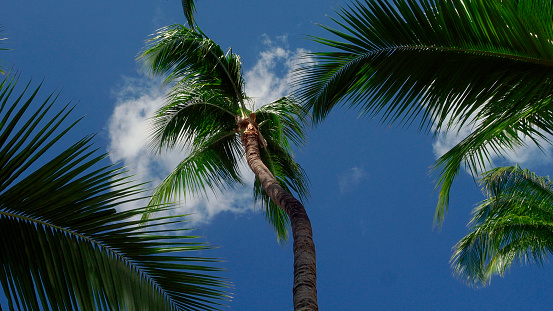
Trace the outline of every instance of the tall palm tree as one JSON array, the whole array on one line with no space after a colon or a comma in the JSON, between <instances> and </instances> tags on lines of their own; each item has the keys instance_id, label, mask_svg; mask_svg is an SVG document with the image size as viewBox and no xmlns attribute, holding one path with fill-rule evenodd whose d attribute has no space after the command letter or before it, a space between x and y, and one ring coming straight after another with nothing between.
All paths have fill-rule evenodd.
<instances>
[{"instance_id":1,"label":"tall palm tree","mask_svg":"<svg viewBox=\"0 0 553 311\"><path fill-rule=\"evenodd\" d=\"M86 137L64 150L60 150L59 143L78 121L64 125L72 108L68 104L57 112L55 103L59 94L52 93L44 100L40 100L39 87L32 89L28 83L23 89L17 86L18 77L8 74L0 83L0 282L10 310L216 310L229 296L225 292L228 282L214 275L221 269L214 267L217 260L189 255L191 251L205 250L210 247L186 235L186 229L174 229L185 220L183 216L157 217L150 222L139 219L147 207L123 211L118 209L122 204L138 200L144 193L143 185L130 181L123 169L102 164L107 155L97 155L91 144L91 136Z\"/></svg>"},{"instance_id":2,"label":"tall palm tree","mask_svg":"<svg viewBox=\"0 0 553 311\"><path fill-rule=\"evenodd\" d=\"M332 20L343 29L339 30L324 26L337 39L311 38L332 50L310 54L315 60L306 64L299 73L297 83L301 85L297 95L312 110L315 122L320 122L337 105L345 105L359 109L362 115L380 118L382 123L419 124L419 130L437 132L472 126L472 133L439 159L433 168L439 171L439 199L434 221L441 222L447 209L451 185L462 164L473 173L484 171L494 153L500 153L524 144L524 138L528 137L540 145L553 131L552 112L553 82L553 2L544 0L366 0L355 2L337 11L339 18Z\"/></svg>"},{"instance_id":3,"label":"tall palm tree","mask_svg":"<svg viewBox=\"0 0 553 311\"><path fill-rule=\"evenodd\" d=\"M553 252L553 184L548 177L540 177L529 171L521 169L517 166L495 168L486 173L481 180L484 190L489 197L479 204L473 211L473 217L470 223L471 232L456 244L454 254L452 258L452 266L456 274L471 285L485 285L489 283L492 276L497 274L502 275L508 270L513 262L519 260L524 263L534 262L542 265L548 254Z\"/></svg>"},{"instance_id":4,"label":"tall palm tree","mask_svg":"<svg viewBox=\"0 0 553 311\"><path fill-rule=\"evenodd\" d=\"M305 137L303 130L305 110L291 98L283 97L254 111L250 100L245 93L240 58L230 50L226 53L197 28L193 30L180 25L174 25L161 29L150 41L140 59L153 74L167 74L166 82L173 84L164 106L154 114L152 135L153 147L157 152L167 148L189 148L190 153L158 187L153 196L153 205L170 200L183 192L185 197L191 193L204 192L208 189L229 189L243 182L238 165L245 160L255 175L254 198L263 205L268 219L274 226L280 239L285 238L288 220L292 230L294 258L293 302L295 310L317 310L315 250L310 221L301 202L307 194L307 181L304 172L291 155L291 144L302 144ZM300 200L291 195L291 191L295 192Z\"/></svg>"}]
</instances>

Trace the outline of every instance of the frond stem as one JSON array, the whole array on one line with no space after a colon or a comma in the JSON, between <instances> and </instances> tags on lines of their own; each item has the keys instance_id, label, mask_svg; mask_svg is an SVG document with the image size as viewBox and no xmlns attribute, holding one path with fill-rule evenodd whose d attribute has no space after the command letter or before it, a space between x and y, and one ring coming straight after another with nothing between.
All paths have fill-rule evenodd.
<instances>
[{"instance_id":1,"label":"frond stem","mask_svg":"<svg viewBox=\"0 0 553 311\"><path fill-rule=\"evenodd\" d=\"M404 49L407 50L430 50L443 51L458 52L483 55L500 57L520 61L541 65L553 67L553 61L548 61L535 58L497 52L478 50L468 49L449 47L429 46L421 45L409 45L407 46L398 46L390 48L386 48L378 50L372 52L380 52L400 50Z\"/></svg>"}]
</instances>

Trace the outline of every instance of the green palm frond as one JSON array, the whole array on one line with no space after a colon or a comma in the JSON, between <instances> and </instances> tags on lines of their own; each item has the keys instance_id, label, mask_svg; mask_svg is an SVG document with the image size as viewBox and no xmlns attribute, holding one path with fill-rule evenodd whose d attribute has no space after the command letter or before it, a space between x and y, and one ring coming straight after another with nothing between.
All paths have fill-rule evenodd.
<instances>
[{"instance_id":1,"label":"green palm frond","mask_svg":"<svg viewBox=\"0 0 553 311\"><path fill-rule=\"evenodd\" d=\"M116 167L101 165L107 155L96 155L90 144L91 137L84 138L56 155L50 156L60 140L75 124L63 125L71 110L67 106L57 113L52 113L58 95L52 94L37 105L40 86L29 92L29 84L21 92L16 88L17 78L8 76L0 84L0 246L0 281L10 310L135 310L139 309L160 310L216 310L229 296L222 290L228 286L228 282L214 275L220 269L215 267L216 259L191 256L189 251L206 250L209 246L195 241L185 234L185 229L171 229L185 221L184 216L156 217L150 224L137 219L147 208L117 211L121 204L139 200L144 188L125 177L126 172Z\"/></svg>"},{"instance_id":2,"label":"green palm frond","mask_svg":"<svg viewBox=\"0 0 553 311\"><path fill-rule=\"evenodd\" d=\"M156 112L152 118L152 127L151 142L152 148L158 152L165 147L173 149L179 145L186 146L192 144L194 139L203 135L211 135L215 132L222 131L226 132L234 130L236 126L236 121L235 116L239 115L239 107L235 102L217 92L209 88L205 89L201 83L194 83L198 81L181 81L171 92L168 96L165 104Z\"/></svg>"},{"instance_id":3,"label":"green palm frond","mask_svg":"<svg viewBox=\"0 0 553 311\"><path fill-rule=\"evenodd\" d=\"M472 231L454 247L454 254L452 258L452 266L456 274L469 284L476 286L488 284L492 276L497 274L503 275L515 261L542 264L546 261L547 254L553 251L553 185L549 178L539 176L527 170L512 166L498 168L488 171L481 180L484 189L488 195L488 199L480 203L473 212L473 217L470 224Z\"/></svg>"},{"instance_id":4,"label":"green palm frond","mask_svg":"<svg viewBox=\"0 0 553 311\"><path fill-rule=\"evenodd\" d=\"M315 122L320 121L339 103L356 108L369 117L378 117L384 123L398 123L407 126L417 121L421 130L431 130L437 133L481 122L501 136L493 139L493 133L477 134L481 143L493 142L499 152L505 146L518 144L507 139L528 134L539 135L532 127L551 131L550 124L541 123L541 118L549 119L550 100L553 95L553 5L550 1L536 0L527 1L407 0L360 0L338 11L339 19L333 19L343 30L322 26L338 39L334 40L315 37L311 38L335 51L309 54L315 60L305 64L298 74L297 83L302 83L297 95L312 110ZM439 179L443 190L437 212L438 220L447 204L446 195L461 162L455 159L464 159L472 166L481 156L482 147L467 146L468 137L455 151L470 152L466 154L449 154L438 161L437 166L448 166ZM520 111L533 110L541 115L527 118L519 123ZM521 133L513 133L521 128L526 129ZM507 125L507 119L516 122ZM538 142L540 137L532 136ZM535 106L543 108L536 111Z\"/></svg>"},{"instance_id":5,"label":"green palm frond","mask_svg":"<svg viewBox=\"0 0 553 311\"><path fill-rule=\"evenodd\" d=\"M226 53L214 42L208 38L198 29L189 29L181 25L173 25L159 29L153 38L149 40L146 49L138 59L142 61L145 67L154 74L169 74L166 79L167 82L178 81L185 83L189 80L196 80L217 91L223 96L236 99L240 105L244 106L244 82L242 78L242 71L240 58L230 50Z\"/></svg>"},{"instance_id":6,"label":"green palm frond","mask_svg":"<svg viewBox=\"0 0 553 311\"><path fill-rule=\"evenodd\" d=\"M183 8L183 12L186 18L188 24L190 28L194 28L194 14L196 11L195 5L195 1L193 0L181 0L181 3Z\"/></svg>"},{"instance_id":7,"label":"green palm frond","mask_svg":"<svg viewBox=\"0 0 553 311\"><path fill-rule=\"evenodd\" d=\"M301 146L305 143L306 137L305 129L308 113L306 109L291 97L283 97L261 107L255 112L260 131L263 135L268 137L289 152L291 152L291 145Z\"/></svg>"},{"instance_id":8,"label":"green palm frond","mask_svg":"<svg viewBox=\"0 0 553 311\"><path fill-rule=\"evenodd\" d=\"M449 194L454 178L459 172L460 166L464 163L466 169L476 176L481 172L485 171L492 162L492 156L499 155L508 150L513 151L517 148L525 145L524 137L528 138L539 146L544 143L551 143L546 134L553 135L553 112L549 107L549 100L541 105L536 105L512 111L506 111L498 117L492 113L487 115L468 137L464 139L436 161L433 170L440 170L438 183L436 187L440 188L438 205L435 215L435 222L441 224L448 206Z\"/></svg>"},{"instance_id":9,"label":"green palm frond","mask_svg":"<svg viewBox=\"0 0 553 311\"><path fill-rule=\"evenodd\" d=\"M549 17L553 10L551 3L544 1L487 1L397 0L390 2L379 0L367 0L339 10L338 14L341 20L333 19L345 32L322 26L343 41L312 37L316 41L337 51L313 53L316 62L306 64L300 72L305 81L299 93L313 110L315 120L320 120L341 100L347 99L347 104L354 107L359 105L361 110L371 116L381 115L383 121L394 121L411 122L418 116L422 117L421 124L433 123L437 128L441 127L446 115L451 115L453 119L466 117L467 113L501 98L515 96L522 91L544 83L533 83L529 86L522 82L537 82L552 78L549 67L553 65L553 32L550 27L553 23ZM528 104L536 99L527 99L520 104ZM536 77L536 71L546 75Z\"/></svg>"},{"instance_id":10,"label":"green palm frond","mask_svg":"<svg viewBox=\"0 0 553 311\"><path fill-rule=\"evenodd\" d=\"M171 202L174 197L185 199L189 194L194 195L199 193L206 195L208 189L214 189L225 190L234 188L238 184L242 184L242 179L238 166L241 152L243 154L243 149L237 133L233 129L229 132L209 133L204 133L196 138L194 147L190 153L156 188L149 205L155 207L164 202Z\"/></svg>"}]
</instances>

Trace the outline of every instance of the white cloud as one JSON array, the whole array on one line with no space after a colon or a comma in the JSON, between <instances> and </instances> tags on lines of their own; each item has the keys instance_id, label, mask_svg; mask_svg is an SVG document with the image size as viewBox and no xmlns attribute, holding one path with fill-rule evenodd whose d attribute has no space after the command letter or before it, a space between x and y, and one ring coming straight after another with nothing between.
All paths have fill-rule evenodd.
<instances>
[{"instance_id":1,"label":"white cloud","mask_svg":"<svg viewBox=\"0 0 553 311\"><path fill-rule=\"evenodd\" d=\"M263 35L263 43L268 49L259 54L257 62L253 68L245 72L244 76L246 84L246 93L250 97L254 98L255 102L254 107L257 108L287 95L291 92L291 84L293 72L298 66L301 56L307 51L303 49L299 48L294 51L287 48L287 40L286 36L277 37L276 41L271 40L267 35Z\"/></svg>"},{"instance_id":2,"label":"white cloud","mask_svg":"<svg viewBox=\"0 0 553 311\"><path fill-rule=\"evenodd\" d=\"M344 194L352 191L365 179L367 175L363 167L354 166L348 169L343 172L338 176L338 180L339 190L341 194Z\"/></svg>"},{"instance_id":3,"label":"white cloud","mask_svg":"<svg viewBox=\"0 0 553 311\"><path fill-rule=\"evenodd\" d=\"M110 140L109 148L111 162L121 162L132 170L131 174L136 174L141 180L152 181L152 187L160 183L187 154L187 150L174 150L158 155L154 155L150 152L148 139L150 126L149 119L152 115L164 102L165 90L160 87L162 81L158 79L124 77L121 85L117 87L113 94L115 98L115 107L108 123L108 129ZM251 97L256 97L258 105L264 104L286 95L289 91L289 83L291 72L298 63L297 57L303 50L292 51L286 48L286 37L278 38L280 45L265 36L264 39L267 49L259 54L259 58L253 68L244 73L247 94ZM181 203L179 209L172 213L187 214L193 214L193 220L192 226L208 223L213 217L222 212L245 213L253 210L253 203L252 188L254 177L248 167L242 167L242 171L246 181L245 186L222 193L208 193L207 199L198 196L194 197L186 196L186 202ZM124 208L135 208L147 202L134 202Z\"/></svg>"}]
</instances>

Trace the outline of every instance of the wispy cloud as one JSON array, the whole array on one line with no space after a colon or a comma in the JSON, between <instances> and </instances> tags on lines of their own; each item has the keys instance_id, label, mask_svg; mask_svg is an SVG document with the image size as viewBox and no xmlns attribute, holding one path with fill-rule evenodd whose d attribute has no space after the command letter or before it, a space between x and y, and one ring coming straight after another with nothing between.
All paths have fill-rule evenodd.
<instances>
[{"instance_id":1,"label":"wispy cloud","mask_svg":"<svg viewBox=\"0 0 553 311\"><path fill-rule=\"evenodd\" d=\"M109 149L111 162L121 162L142 180L149 181L155 186L172 171L177 164L187 156L188 150L172 150L155 156L150 152L149 141L150 118L155 111L163 105L166 91L160 87L161 83L159 79L123 77L121 85L114 89L115 107L108 123L108 131L110 139ZM289 93L289 82L292 71L298 63L297 57L302 50L291 51L287 47L286 38L282 37L273 42L266 35L263 39L266 49L260 53L255 65L244 73L247 94L251 97L255 97L257 107L277 99ZM178 213L185 214L193 214L194 225L207 223L215 216L222 212L245 213L253 210L253 203L252 188L254 177L248 168L242 166L242 171L247 185L223 193L214 192L207 193L207 198L186 196L186 202L181 202ZM132 208L147 202L136 202L126 208Z\"/></svg>"},{"instance_id":2,"label":"wispy cloud","mask_svg":"<svg viewBox=\"0 0 553 311\"><path fill-rule=\"evenodd\" d=\"M299 48L294 51L287 48L288 45L286 36L281 36L272 41L267 35L263 35L263 44L267 49L259 54L256 64L249 70L244 75L246 82L246 94L255 99L255 109L263 105L271 102L289 94L291 91L291 84L293 72L298 66L300 61L300 57L307 51L303 49Z\"/></svg>"},{"instance_id":3,"label":"wispy cloud","mask_svg":"<svg viewBox=\"0 0 553 311\"><path fill-rule=\"evenodd\" d=\"M344 194L355 190L358 185L367 177L367 175L363 167L354 166L344 171L338 176L338 180L339 190L341 194Z\"/></svg>"}]
</instances>

